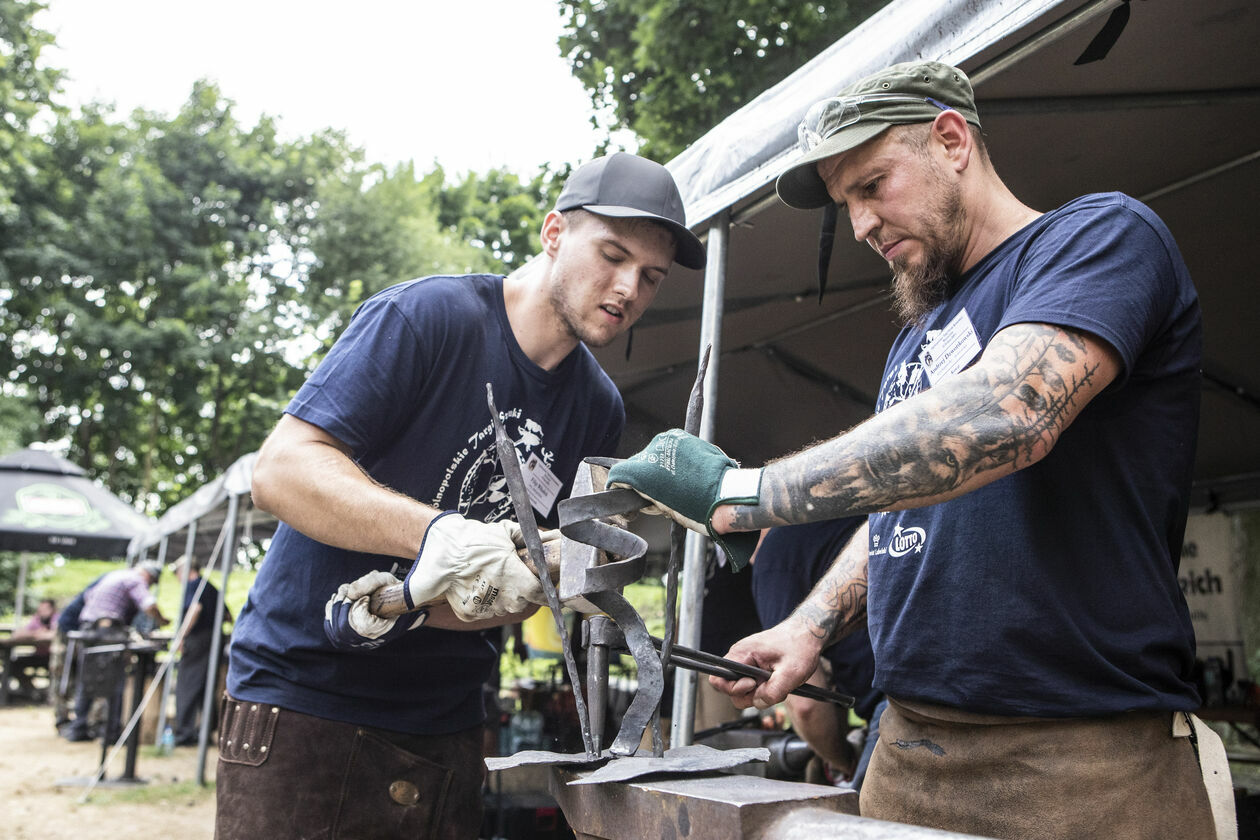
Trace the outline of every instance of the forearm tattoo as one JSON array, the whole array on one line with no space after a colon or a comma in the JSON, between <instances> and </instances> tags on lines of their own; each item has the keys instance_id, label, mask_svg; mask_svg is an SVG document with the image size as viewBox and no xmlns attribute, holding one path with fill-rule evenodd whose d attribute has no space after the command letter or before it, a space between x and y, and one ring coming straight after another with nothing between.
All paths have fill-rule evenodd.
<instances>
[{"instance_id":1,"label":"forearm tattoo","mask_svg":"<svg viewBox=\"0 0 1260 840\"><path fill-rule=\"evenodd\" d=\"M996 335L975 366L881 413L847 433L765 467L759 505L734 508L735 527L747 529L918 506L943 501L1036 462L1048 452L1079 411L1112 378L1099 376L1100 352L1090 348L1080 334L1046 324L1013 325Z\"/></svg>"},{"instance_id":2,"label":"forearm tattoo","mask_svg":"<svg viewBox=\"0 0 1260 840\"><path fill-rule=\"evenodd\" d=\"M851 541L793 614L794 618L802 622L811 634L820 640L824 648L866 623L868 529L864 526L858 529Z\"/></svg>"}]
</instances>

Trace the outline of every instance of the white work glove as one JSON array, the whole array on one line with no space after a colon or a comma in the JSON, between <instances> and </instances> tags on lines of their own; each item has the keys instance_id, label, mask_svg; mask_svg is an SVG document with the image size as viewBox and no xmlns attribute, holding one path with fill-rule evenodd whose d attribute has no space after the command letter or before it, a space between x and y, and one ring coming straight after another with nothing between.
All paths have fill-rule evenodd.
<instances>
[{"instance_id":1,"label":"white work glove","mask_svg":"<svg viewBox=\"0 0 1260 840\"><path fill-rule=\"evenodd\" d=\"M464 621L492 618L524 611L534 604L543 602L541 582L534 572L517 554L518 544L523 544L520 527L512 521L485 523L466 519L456 512L448 511L435 518L428 528L415 562L406 576L404 598L411 608L444 595L454 614Z\"/></svg>"},{"instance_id":2,"label":"white work glove","mask_svg":"<svg viewBox=\"0 0 1260 840\"><path fill-rule=\"evenodd\" d=\"M350 583L342 584L325 605L324 631L335 648L369 650L382 646L408 631L422 625L430 612L424 609L395 618L380 618L369 610L370 595L380 588L397 584L398 580L392 573L375 570Z\"/></svg>"}]
</instances>

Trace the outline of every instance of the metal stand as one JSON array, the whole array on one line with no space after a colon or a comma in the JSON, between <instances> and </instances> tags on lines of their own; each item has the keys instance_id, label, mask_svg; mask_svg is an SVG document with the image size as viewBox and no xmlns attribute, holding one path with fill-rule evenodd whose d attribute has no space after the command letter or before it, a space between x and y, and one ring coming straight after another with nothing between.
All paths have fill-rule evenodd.
<instances>
[{"instance_id":1,"label":"metal stand","mask_svg":"<svg viewBox=\"0 0 1260 840\"><path fill-rule=\"evenodd\" d=\"M111 733L110 723L117 718L115 704L121 703L120 687L126 676L129 665L132 682L132 698L128 719L137 718L137 723L144 696L144 683L156 655L165 645L153 642L131 643L128 639L116 643L86 646L81 649L80 673L84 691L92 698L103 697L107 700L106 725L101 737L101 757L96 774L86 777L73 777L59 780L54 784L62 786L130 787L147 784L147 780L135 776L140 738L139 726L133 726L128 734L123 773L114 779L104 779L103 775L111 744L111 737L117 737L117 733ZM71 634L84 643L83 634L76 632ZM96 781L98 775L102 776L101 781Z\"/></svg>"}]
</instances>

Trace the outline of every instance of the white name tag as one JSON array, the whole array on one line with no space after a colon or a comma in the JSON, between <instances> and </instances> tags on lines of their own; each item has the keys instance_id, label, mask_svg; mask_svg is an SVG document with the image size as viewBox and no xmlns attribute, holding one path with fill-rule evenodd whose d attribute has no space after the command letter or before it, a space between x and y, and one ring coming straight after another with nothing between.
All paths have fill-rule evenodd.
<instances>
[{"instance_id":1,"label":"white name tag","mask_svg":"<svg viewBox=\"0 0 1260 840\"><path fill-rule=\"evenodd\" d=\"M982 349L977 334L964 308L941 330L932 335L920 354L920 361L932 384L937 384L940 380L957 373L965 368Z\"/></svg>"},{"instance_id":2,"label":"white name tag","mask_svg":"<svg viewBox=\"0 0 1260 840\"><path fill-rule=\"evenodd\" d=\"M533 452L523 470L523 478L530 497L532 507L543 517L548 516L562 487L562 483L537 455Z\"/></svg>"}]
</instances>

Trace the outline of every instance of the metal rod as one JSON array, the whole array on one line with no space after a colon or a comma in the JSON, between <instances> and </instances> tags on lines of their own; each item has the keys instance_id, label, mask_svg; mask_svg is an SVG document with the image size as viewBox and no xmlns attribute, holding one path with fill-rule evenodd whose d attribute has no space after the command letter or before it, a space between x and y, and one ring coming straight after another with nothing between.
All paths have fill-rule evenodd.
<instances>
[{"instance_id":1,"label":"metal rod","mask_svg":"<svg viewBox=\"0 0 1260 840\"><path fill-rule=\"evenodd\" d=\"M590 725L591 742L594 752L599 753L603 748L603 735L608 704L609 646L601 640L605 638L603 628L610 620L606 615L595 615L587 619L584 628L588 640L586 662L587 703Z\"/></svg>"},{"instance_id":2,"label":"metal rod","mask_svg":"<svg viewBox=\"0 0 1260 840\"><path fill-rule=\"evenodd\" d=\"M698 437L712 441L715 427L721 352L721 326L723 316L727 257L729 245L730 209L726 208L715 216L708 230L704 293L698 359L711 347L704 387L704 401ZM698 647L702 617L704 581L706 569L707 539L689 530L686 536L677 641L689 647ZM696 676L694 672L684 671L675 673L670 747L691 745L694 728L696 691Z\"/></svg>"},{"instance_id":3,"label":"metal rod","mask_svg":"<svg viewBox=\"0 0 1260 840\"><path fill-rule=\"evenodd\" d=\"M1260 151L1255 151L1227 162L1174 182L1144 195L1138 198L1144 203L1148 203L1163 196L1208 179L1240 166L1254 161L1260 158Z\"/></svg>"},{"instance_id":4,"label":"metal rod","mask_svg":"<svg viewBox=\"0 0 1260 840\"><path fill-rule=\"evenodd\" d=\"M671 658L672 664L731 680L748 677L762 683L772 675L770 671L706 652L675 645ZM855 697L808 684L803 684L789 693L850 707L855 703ZM659 650L663 641L652 636L653 643Z\"/></svg>"},{"instance_id":5,"label":"metal rod","mask_svg":"<svg viewBox=\"0 0 1260 840\"><path fill-rule=\"evenodd\" d=\"M228 513L223 527L221 556L222 572L221 590L216 606L207 673L200 728L197 764L197 785L206 786L205 769L208 747L208 736L215 703L217 699L215 695L220 667L220 652L222 640L222 628L229 576L236 552L236 532L240 500L239 495L232 495L229 499Z\"/></svg>"},{"instance_id":6,"label":"metal rod","mask_svg":"<svg viewBox=\"0 0 1260 840\"><path fill-rule=\"evenodd\" d=\"M1260 96L1260 88L1242 88L1145 93L987 99L979 100L978 105L986 118L1000 116L1044 115L1067 113L1077 114L1102 111L1132 111L1153 109L1245 105L1253 104Z\"/></svg>"},{"instance_id":7,"label":"metal rod","mask_svg":"<svg viewBox=\"0 0 1260 840\"><path fill-rule=\"evenodd\" d=\"M161 672L161 687L156 734L157 743L160 744L166 725L170 691L173 673L173 668L168 668ZM182 625L184 612L183 594L185 588L186 572L178 577L179 584L175 628L179 629ZM164 534L160 541L159 555L165 558L169 536ZM173 659L175 655L174 649L167 649L167 659Z\"/></svg>"},{"instance_id":8,"label":"metal rod","mask_svg":"<svg viewBox=\"0 0 1260 840\"><path fill-rule=\"evenodd\" d=\"M667 590L664 621L663 643L658 647L663 668L667 665L676 639L678 580L685 553L687 530L675 521L670 528L670 554L667 572ZM695 381L690 392L684 423L684 431L693 435L698 432L703 411L703 399L706 375L712 347L707 345L702 350ZM652 723L655 738L659 732L661 711L658 704Z\"/></svg>"},{"instance_id":9,"label":"metal rod","mask_svg":"<svg viewBox=\"0 0 1260 840\"><path fill-rule=\"evenodd\" d=\"M31 552L21 552L19 556L19 572L15 595L15 603L13 623L15 627L19 626L24 615L24 605L27 574Z\"/></svg>"}]
</instances>

